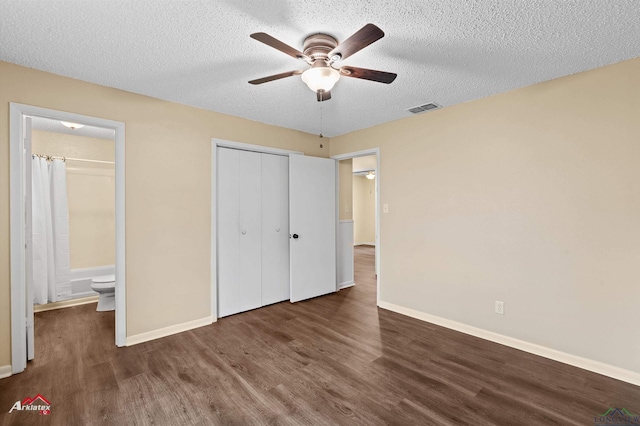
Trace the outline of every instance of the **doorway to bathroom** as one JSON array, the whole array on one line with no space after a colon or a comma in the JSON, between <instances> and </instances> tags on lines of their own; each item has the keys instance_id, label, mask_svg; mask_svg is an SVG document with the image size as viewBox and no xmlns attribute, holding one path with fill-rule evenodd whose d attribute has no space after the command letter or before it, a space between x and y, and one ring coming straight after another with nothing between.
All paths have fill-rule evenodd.
<instances>
[{"instance_id":1,"label":"doorway to bathroom","mask_svg":"<svg viewBox=\"0 0 640 426\"><path fill-rule=\"evenodd\" d=\"M126 337L124 253L124 123L71 113L12 103L10 107L11 259L12 374L24 371L28 361L36 357L34 337L34 310L47 310L99 301L104 311L115 308L115 345L124 346ZM112 276L112 284L94 284L92 278ZM110 285L114 291L103 289Z\"/></svg>"}]
</instances>

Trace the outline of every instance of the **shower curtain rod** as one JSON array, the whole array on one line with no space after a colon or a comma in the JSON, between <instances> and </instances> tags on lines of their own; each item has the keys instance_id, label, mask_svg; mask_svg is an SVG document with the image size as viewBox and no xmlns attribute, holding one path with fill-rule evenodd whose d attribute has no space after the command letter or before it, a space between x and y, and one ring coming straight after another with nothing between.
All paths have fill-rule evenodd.
<instances>
[{"instance_id":1,"label":"shower curtain rod","mask_svg":"<svg viewBox=\"0 0 640 426\"><path fill-rule=\"evenodd\" d=\"M86 159L67 157L47 156L38 154L33 154L32 156L43 158L50 161L54 159L60 159L66 162L67 160L74 161L78 161L94 163L109 164L115 164L115 162L113 161L96 160Z\"/></svg>"}]
</instances>

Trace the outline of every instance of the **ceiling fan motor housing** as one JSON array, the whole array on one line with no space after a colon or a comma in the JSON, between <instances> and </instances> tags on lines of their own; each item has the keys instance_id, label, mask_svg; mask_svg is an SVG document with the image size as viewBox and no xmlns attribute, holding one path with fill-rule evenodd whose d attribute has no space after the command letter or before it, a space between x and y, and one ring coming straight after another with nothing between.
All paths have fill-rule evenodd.
<instances>
[{"instance_id":1,"label":"ceiling fan motor housing","mask_svg":"<svg viewBox=\"0 0 640 426\"><path fill-rule=\"evenodd\" d=\"M314 34L306 38L303 45L303 53L315 61L320 60L327 62L329 60L328 55L334 48L338 46L338 41L333 37L326 34L318 33L320 34Z\"/></svg>"}]
</instances>

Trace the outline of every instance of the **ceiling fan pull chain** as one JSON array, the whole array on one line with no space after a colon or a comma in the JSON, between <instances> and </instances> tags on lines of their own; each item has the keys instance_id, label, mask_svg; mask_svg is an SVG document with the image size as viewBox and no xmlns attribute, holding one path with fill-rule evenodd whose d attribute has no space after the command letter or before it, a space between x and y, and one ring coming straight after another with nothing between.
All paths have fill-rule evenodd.
<instances>
[{"instance_id":1,"label":"ceiling fan pull chain","mask_svg":"<svg viewBox=\"0 0 640 426\"><path fill-rule=\"evenodd\" d=\"M322 134L323 128L323 107L321 102L320 104L320 132L319 137L322 138L323 138L323 132Z\"/></svg>"}]
</instances>

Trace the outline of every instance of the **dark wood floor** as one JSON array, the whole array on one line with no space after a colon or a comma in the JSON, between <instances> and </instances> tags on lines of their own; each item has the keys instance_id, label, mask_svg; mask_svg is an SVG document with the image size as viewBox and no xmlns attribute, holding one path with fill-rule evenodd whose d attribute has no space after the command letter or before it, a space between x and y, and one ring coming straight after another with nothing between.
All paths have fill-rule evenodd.
<instances>
[{"instance_id":1,"label":"dark wood floor","mask_svg":"<svg viewBox=\"0 0 640 426\"><path fill-rule=\"evenodd\" d=\"M292 305L286 302L220 320L217 324L131 347L114 347L114 314L95 312L95 304L39 313L36 317L36 357L25 372L0 381L0 424L115 425L301 424L318 425L356 425L360 424L435 425L594 425L594 417L612 407L625 408L633 413L640 413L640 388L631 385L377 308L372 247L357 247L356 252L356 286L328 296ZM7 413L15 401L41 394L52 403L49 417L29 412Z\"/></svg>"}]
</instances>

